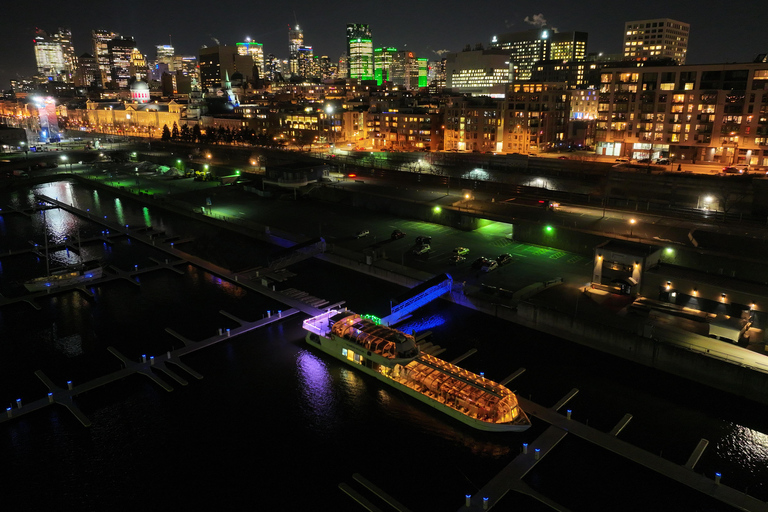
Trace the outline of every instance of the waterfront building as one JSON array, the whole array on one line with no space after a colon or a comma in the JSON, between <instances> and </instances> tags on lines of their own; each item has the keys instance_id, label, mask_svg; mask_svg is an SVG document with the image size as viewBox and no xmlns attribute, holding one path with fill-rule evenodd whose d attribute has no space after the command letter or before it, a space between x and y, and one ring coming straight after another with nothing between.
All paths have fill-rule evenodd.
<instances>
[{"instance_id":1,"label":"waterfront building","mask_svg":"<svg viewBox=\"0 0 768 512\"><path fill-rule=\"evenodd\" d=\"M288 33L289 47L288 72L292 75L299 74L299 64L298 59L300 47L304 46L304 38L303 31L297 24L294 29L289 27Z\"/></svg>"},{"instance_id":2,"label":"waterfront building","mask_svg":"<svg viewBox=\"0 0 768 512\"><path fill-rule=\"evenodd\" d=\"M444 147L445 151L499 152L504 151L503 142L504 102L499 99L484 97L461 97L451 99L445 107L444 126Z\"/></svg>"},{"instance_id":3,"label":"waterfront building","mask_svg":"<svg viewBox=\"0 0 768 512\"><path fill-rule=\"evenodd\" d=\"M623 54L625 60L635 60L640 61L664 58L671 58L681 65L685 64L690 30L690 24L667 18L660 18L625 22L624 31Z\"/></svg>"},{"instance_id":4,"label":"waterfront building","mask_svg":"<svg viewBox=\"0 0 768 512\"><path fill-rule=\"evenodd\" d=\"M508 51L498 48L484 49L480 46L473 50L468 47L462 52L447 54L446 59L446 87L456 93L466 93L475 96L485 95L498 98L503 98L509 84L512 80L512 71Z\"/></svg>"},{"instance_id":5,"label":"waterfront building","mask_svg":"<svg viewBox=\"0 0 768 512\"><path fill-rule=\"evenodd\" d=\"M768 63L715 64L678 66L607 68L602 70L596 131L596 150L599 154L641 159L667 157L676 161L711 162L727 166L735 165L768 166Z\"/></svg>"},{"instance_id":6,"label":"waterfront building","mask_svg":"<svg viewBox=\"0 0 768 512\"><path fill-rule=\"evenodd\" d=\"M97 62L100 72L99 85L103 87L109 82L111 82L112 78L108 43L120 35L118 33L101 29L92 31L93 55Z\"/></svg>"},{"instance_id":7,"label":"waterfront building","mask_svg":"<svg viewBox=\"0 0 768 512\"><path fill-rule=\"evenodd\" d=\"M525 82L513 84L510 88L504 107L504 136L502 141L504 152L534 153L565 146L570 111L569 94L564 83L541 83Z\"/></svg>"},{"instance_id":8,"label":"waterfront building","mask_svg":"<svg viewBox=\"0 0 768 512\"><path fill-rule=\"evenodd\" d=\"M393 108L382 111L370 112L364 117L368 127L366 138L370 137L373 148L400 151L434 151L438 150L442 141L441 131L442 114L430 112L426 109L418 108Z\"/></svg>"},{"instance_id":9,"label":"waterfront building","mask_svg":"<svg viewBox=\"0 0 768 512\"><path fill-rule=\"evenodd\" d=\"M369 25L365 24L347 24L346 30L348 63L349 67L349 77L354 79L363 80L375 80L374 71L373 48L371 31Z\"/></svg>"},{"instance_id":10,"label":"waterfront building","mask_svg":"<svg viewBox=\"0 0 768 512\"><path fill-rule=\"evenodd\" d=\"M586 55L588 34L584 32L557 32L544 28L504 34L492 38L491 47L504 50L508 53L514 72L514 81L524 81L532 79L532 71L536 63L543 60L557 60L561 61L578 60L583 60Z\"/></svg>"}]
</instances>

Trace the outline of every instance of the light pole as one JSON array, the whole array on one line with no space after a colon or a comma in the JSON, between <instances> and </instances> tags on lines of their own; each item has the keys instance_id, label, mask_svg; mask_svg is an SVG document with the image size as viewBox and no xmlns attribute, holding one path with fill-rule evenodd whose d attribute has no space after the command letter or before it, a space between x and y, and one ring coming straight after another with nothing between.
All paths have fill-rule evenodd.
<instances>
[{"instance_id":1,"label":"light pole","mask_svg":"<svg viewBox=\"0 0 768 512\"><path fill-rule=\"evenodd\" d=\"M325 109L327 115L328 125L328 138L331 139L333 127L332 122L332 117L334 110L333 105L327 105ZM329 142L329 152L333 153L332 152L332 142Z\"/></svg>"},{"instance_id":2,"label":"light pole","mask_svg":"<svg viewBox=\"0 0 768 512\"><path fill-rule=\"evenodd\" d=\"M634 236L633 235L633 228L636 221L633 217L629 220L630 228L630 237Z\"/></svg>"},{"instance_id":3,"label":"light pole","mask_svg":"<svg viewBox=\"0 0 768 512\"><path fill-rule=\"evenodd\" d=\"M64 165L66 166L68 159L67 155L61 155L61 159ZM71 170L71 162L70 164L70 172Z\"/></svg>"}]
</instances>

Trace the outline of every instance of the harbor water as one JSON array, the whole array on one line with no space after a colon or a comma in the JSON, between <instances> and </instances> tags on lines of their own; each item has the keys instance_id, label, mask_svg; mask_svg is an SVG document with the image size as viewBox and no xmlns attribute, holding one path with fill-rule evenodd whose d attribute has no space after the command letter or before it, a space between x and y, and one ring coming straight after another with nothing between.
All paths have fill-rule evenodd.
<instances>
[{"instance_id":1,"label":"harbor water","mask_svg":"<svg viewBox=\"0 0 768 512\"><path fill-rule=\"evenodd\" d=\"M342 481L365 492L351 477L357 472L415 512L456 510L548 426L534 418L532 428L523 433L480 433L305 345L301 314L186 356L183 361L205 377L166 392L139 374L78 396L77 403L93 424L86 429L64 408L54 406L0 425L4 502L8 510L320 510L357 511L364 510L338 488ZM768 501L768 416L763 406L438 300L400 326L408 332L432 331L431 341L447 350L440 356L449 361L474 348L478 351L460 365L498 381L522 367L527 370L508 387L539 404L551 406L574 387L581 391L568 405L574 419L607 432L628 412L634 416L619 438L683 465L702 437L710 442L695 470L711 478L721 472L723 484ZM0 396L7 408L39 399L48 391L33 373L40 369L62 388L69 379L77 384L119 369L121 363L106 350L111 346L133 360L181 347L180 342L166 332L167 327L196 341L237 325L219 311L250 321L287 307L188 264L181 264L182 275L162 269L137 276L140 285L117 279L91 288L93 298L75 290L38 299L39 311L22 302L0 308ZM77 241L99 236L104 227L57 209L29 214L8 211L32 207L35 193L48 195L135 229L149 225L167 237L194 238L177 248L231 269L242 270L265 264L275 247L127 199L63 181L21 191L0 191L0 294L9 298L24 294L23 281L45 273L44 242L47 232L49 248L68 240L73 248L48 251L53 264L98 258L122 271L153 266L170 256L127 237L83 243L76 252ZM723 511L732 509L569 435L524 479L528 485L573 511L629 510ZM296 288L364 314L387 315L390 300L404 289L313 259L290 266L293 276L276 289ZM530 498L510 492L494 510L551 510ZM35 247L41 253L1 254Z\"/></svg>"}]
</instances>

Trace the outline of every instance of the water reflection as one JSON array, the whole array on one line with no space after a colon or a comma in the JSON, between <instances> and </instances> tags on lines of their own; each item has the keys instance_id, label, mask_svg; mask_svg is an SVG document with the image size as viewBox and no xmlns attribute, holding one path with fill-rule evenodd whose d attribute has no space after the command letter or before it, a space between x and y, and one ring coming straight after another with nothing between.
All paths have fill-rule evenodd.
<instances>
[{"instance_id":1,"label":"water reflection","mask_svg":"<svg viewBox=\"0 0 768 512\"><path fill-rule=\"evenodd\" d=\"M446 318L441 314L435 314L428 317L415 320L398 327L401 331L409 334L414 333L418 333L437 327L446 323Z\"/></svg>"},{"instance_id":2,"label":"water reflection","mask_svg":"<svg viewBox=\"0 0 768 512\"><path fill-rule=\"evenodd\" d=\"M730 460L739 461L741 466L753 473L764 471L768 462L768 435L762 433L736 424L731 423L727 426L729 433L717 443L716 448L718 454Z\"/></svg>"},{"instance_id":3,"label":"water reflection","mask_svg":"<svg viewBox=\"0 0 768 512\"><path fill-rule=\"evenodd\" d=\"M332 379L325 363L313 354L305 350L301 350L297 356L297 370L299 381L299 390L301 394L303 409L310 412L319 426L330 427L335 418L336 399L334 395Z\"/></svg>"},{"instance_id":4,"label":"water reflection","mask_svg":"<svg viewBox=\"0 0 768 512\"><path fill-rule=\"evenodd\" d=\"M118 222L121 226L126 224L125 221L125 216L123 210L123 206L121 201L119 198L115 198L115 213Z\"/></svg>"}]
</instances>

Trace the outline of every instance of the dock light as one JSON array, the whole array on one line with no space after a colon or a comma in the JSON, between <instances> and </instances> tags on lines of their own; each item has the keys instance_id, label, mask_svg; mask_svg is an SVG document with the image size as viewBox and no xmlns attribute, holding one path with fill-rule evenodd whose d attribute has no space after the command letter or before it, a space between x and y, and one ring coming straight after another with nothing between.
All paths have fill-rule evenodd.
<instances>
[{"instance_id":1,"label":"dock light","mask_svg":"<svg viewBox=\"0 0 768 512\"><path fill-rule=\"evenodd\" d=\"M698 292L697 288L694 288L693 291L693 296L696 297L698 296Z\"/></svg>"},{"instance_id":2,"label":"dock light","mask_svg":"<svg viewBox=\"0 0 768 512\"><path fill-rule=\"evenodd\" d=\"M666 283L666 291L669 291L671 287L671 283L672 282L668 281Z\"/></svg>"},{"instance_id":3,"label":"dock light","mask_svg":"<svg viewBox=\"0 0 768 512\"><path fill-rule=\"evenodd\" d=\"M465 199L469 199L470 197L470 193L469 195L468 193L464 195Z\"/></svg>"},{"instance_id":4,"label":"dock light","mask_svg":"<svg viewBox=\"0 0 768 512\"><path fill-rule=\"evenodd\" d=\"M54 402L53 397L53 393L51 392L49 392L47 396L48 397L48 401L49 403L53 403Z\"/></svg>"},{"instance_id":5,"label":"dock light","mask_svg":"<svg viewBox=\"0 0 768 512\"><path fill-rule=\"evenodd\" d=\"M715 482L716 484L720 484L720 480L722 475L721 474L720 472L716 472L715 475Z\"/></svg>"},{"instance_id":6,"label":"dock light","mask_svg":"<svg viewBox=\"0 0 768 512\"><path fill-rule=\"evenodd\" d=\"M666 248L665 251L665 253L669 255L673 255L674 253L674 249L672 248Z\"/></svg>"},{"instance_id":7,"label":"dock light","mask_svg":"<svg viewBox=\"0 0 768 512\"><path fill-rule=\"evenodd\" d=\"M436 206L433 208L433 212L435 213L439 213L441 212L441 208L440 206Z\"/></svg>"},{"instance_id":8,"label":"dock light","mask_svg":"<svg viewBox=\"0 0 768 512\"><path fill-rule=\"evenodd\" d=\"M539 460L540 456L540 448L535 448L535 459L538 460Z\"/></svg>"},{"instance_id":9,"label":"dock light","mask_svg":"<svg viewBox=\"0 0 768 512\"><path fill-rule=\"evenodd\" d=\"M18 408L21 408L22 407L22 403L20 398L18 399L16 399L16 404Z\"/></svg>"},{"instance_id":10,"label":"dock light","mask_svg":"<svg viewBox=\"0 0 768 512\"><path fill-rule=\"evenodd\" d=\"M571 420L571 415L572 411L571 409L567 409L567 419Z\"/></svg>"},{"instance_id":11,"label":"dock light","mask_svg":"<svg viewBox=\"0 0 768 512\"><path fill-rule=\"evenodd\" d=\"M528 443L523 443L523 453L526 454L528 453Z\"/></svg>"},{"instance_id":12,"label":"dock light","mask_svg":"<svg viewBox=\"0 0 768 512\"><path fill-rule=\"evenodd\" d=\"M12 416L12 408L10 407L7 407L6 409L7 415L10 419Z\"/></svg>"},{"instance_id":13,"label":"dock light","mask_svg":"<svg viewBox=\"0 0 768 512\"><path fill-rule=\"evenodd\" d=\"M752 310L756 309L756 305L755 303L751 303L750 306L750 310Z\"/></svg>"},{"instance_id":14,"label":"dock light","mask_svg":"<svg viewBox=\"0 0 768 512\"><path fill-rule=\"evenodd\" d=\"M726 301L726 297L727 297L726 293L723 292L721 295L721 300L724 304Z\"/></svg>"},{"instance_id":15,"label":"dock light","mask_svg":"<svg viewBox=\"0 0 768 512\"><path fill-rule=\"evenodd\" d=\"M465 496L465 506L468 507L471 505L471 495L467 494Z\"/></svg>"},{"instance_id":16,"label":"dock light","mask_svg":"<svg viewBox=\"0 0 768 512\"><path fill-rule=\"evenodd\" d=\"M488 509L489 503L489 498L487 497L483 497L483 509L486 510Z\"/></svg>"},{"instance_id":17,"label":"dock light","mask_svg":"<svg viewBox=\"0 0 768 512\"><path fill-rule=\"evenodd\" d=\"M551 234L554 230L553 226L549 225L548 224L545 228L545 232L548 234Z\"/></svg>"}]
</instances>

